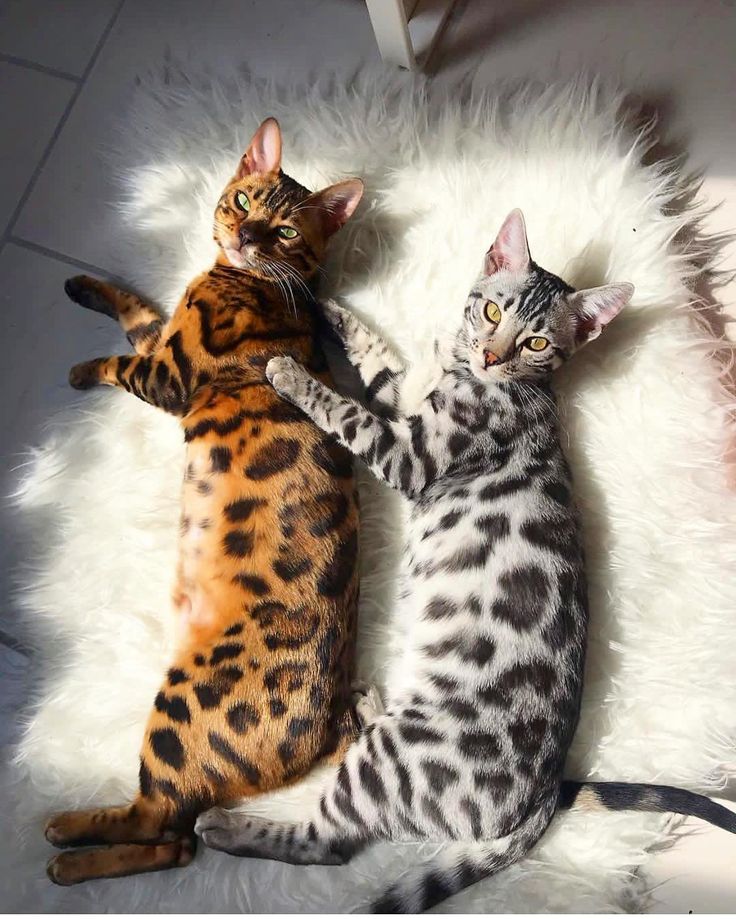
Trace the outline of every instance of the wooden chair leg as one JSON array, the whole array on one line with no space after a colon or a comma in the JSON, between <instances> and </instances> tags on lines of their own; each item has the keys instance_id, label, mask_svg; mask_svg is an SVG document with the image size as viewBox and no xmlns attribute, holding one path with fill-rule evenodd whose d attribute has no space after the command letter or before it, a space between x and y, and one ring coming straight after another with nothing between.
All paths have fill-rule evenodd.
<instances>
[{"instance_id":1,"label":"wooden chair leg","mask_svg":"<svg viewBox=\"0 0 736 919\"><path fill-rule=\"evenodd\" d=\"M436 45L454 4L454 0L366 0L369 14L380 53L383 60L410 70L421 70L427 63Z\"/></svg>"}]
</instances>

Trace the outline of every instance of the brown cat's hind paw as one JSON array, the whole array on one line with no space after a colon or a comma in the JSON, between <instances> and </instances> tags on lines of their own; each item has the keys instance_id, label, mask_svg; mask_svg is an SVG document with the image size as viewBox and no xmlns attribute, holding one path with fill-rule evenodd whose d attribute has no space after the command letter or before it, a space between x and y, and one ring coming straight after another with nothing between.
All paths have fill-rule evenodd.
<instances>
[{"instance_id":1,"label":"brown cat's hind paw","mask_svg":"<svg viewBox=\"0 0 736 919\"><path fill-rule=\"evenodd\" d=\"M65 859L65 854L61 854L53 857L47 864L46 872L49 879L55 884L62 886L69 886L76 882L67 871L64 861Z\"/></svg>"},{"instance_id":2,"label":"brown cat's hind paw","mask_svg":"<svg viewBox=\"0 0 736 919\"><path fill-rule=\"evenodd\" d=\"M47 841L53 845L60 848L66 847L74 843L79 834L79 829L75 819L75 812L62 812L52 815L47 821L44 828L44 835Z\"/></svg>"},{"instance_id":3,"label":"brown cat's hind paw","mask_svg":"<svg viewBox=\"0 0 736 919\"><path fill-rule=\"evenodd\" d=\"M47 823L44 829L44 835L47 841L53 845L59 847L66 846L66 842L65 835L63 831L57 824L56 818L51 818Z\"/></svg>"},{"instance_id":4,"label":"brown cat's hind paw","mask_svg":"<svg viewBox=\"0 0 736 919\"><path fill-rule=\"evenodd\" d=\"M95 879L119 877L186 866L190 864L195 854L196 839L184 836L166 844L117 844L62 853L51 859L47 865L47 875L52 882L61 886L68 886Z\"/></svg>"}]
</instances>

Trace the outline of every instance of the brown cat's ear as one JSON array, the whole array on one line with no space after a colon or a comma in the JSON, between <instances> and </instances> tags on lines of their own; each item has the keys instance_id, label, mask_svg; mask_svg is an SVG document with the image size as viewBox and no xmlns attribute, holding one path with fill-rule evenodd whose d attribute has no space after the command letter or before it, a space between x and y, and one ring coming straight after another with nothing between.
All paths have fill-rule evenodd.
<instances>
[{"instance_id":1,"label":"brown cat's ear","mask_svg":"<svg viewBox=\"0 0 736 919\"><path fill-rule=\"evenodd\" d=\"M569 296L568 301L576 320L576 346L580 347L598 337L606 326L612 321L630 300L634 292L634 286L629 283L617 283L575 292Z\"/></svg>"},{"instance_id":2,"label":"brown cat's ear","mask_svg":"<svg viewBox=\"0 0 736 919\"><path fill-rule=\"evenodd\" d=\"M241 178L252 173L278 173L280 169L282 144L281 134L279 125L275 118L268 118L260 126L254 135L248 148L241 159L234 177Z\"/></svg>"},{"instance_id":3,"label":"brown cat's ear","mask_svg":"<svg viewBox=\"0 0 736 919\"><path fill-rule=\"evenodd\" d=\"M531 258L528 246L524 217L520 209L515 209L506 218L493 244L486 254L484 270L486 275L491 275L504 269L519 273L527 269Z\"/></svg>"},{"instance_id":4,"label":"brown cat's ear","mask_svg":"<svg viewBox=\"0 0 736 919\"><path fill-rule=\"evenodd\" d=\"M316 209L322 223L323 229L326 236L332 235L344 225L354 212L363 194L364 188L363 182L358 178L350 178L326 188L313 194L301 204L300 208L312 208Z\"/></svg>"}]
</instances>

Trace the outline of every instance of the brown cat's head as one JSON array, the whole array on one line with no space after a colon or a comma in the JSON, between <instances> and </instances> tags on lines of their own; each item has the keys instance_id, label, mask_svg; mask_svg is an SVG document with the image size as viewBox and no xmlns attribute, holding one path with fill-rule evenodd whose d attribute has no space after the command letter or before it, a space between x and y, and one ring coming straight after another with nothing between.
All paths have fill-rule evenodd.
<instances>
[{"instance_id":1,"label":"brown cat's head","mask_svg":"<svg viewBox=\"0 0 736 919\"><path fill-rule=\"evenodd\" d=\"M215 210L214 237L221 249L218 261L236 268L285 281L294 276L306 280L312 275L323 258L328 240L352 215L363 193L363 182L357 178L351 178L313 193L285 174L280 169L282 140L279 124L270 117L261 124L240 161L235 174L224 190Z\"/></svg>"}]
</instances>

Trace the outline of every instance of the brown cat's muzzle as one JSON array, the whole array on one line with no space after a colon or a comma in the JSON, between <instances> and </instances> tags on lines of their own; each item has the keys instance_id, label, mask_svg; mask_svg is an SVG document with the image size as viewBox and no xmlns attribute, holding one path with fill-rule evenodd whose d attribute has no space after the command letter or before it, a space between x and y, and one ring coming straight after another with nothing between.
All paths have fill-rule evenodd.
<instances>
[{"instance_id":1,"label":"brown cat's muzzle","mask_svg":"<svg viewBox=\"0 0 736 919\"><path fill-rule=\"evenodd\" d=\"M244 240L238 236L229 236L227 239L222 241L222 249L231 265L237 268L247 268L254 267L258 260L256 255L258 243L250 238Z\"/></svg>"},{"instance_id":2,"label":"brown cat's muzzle","mask_svg":"<svg viewBox=\"0 0 736 919\"><path fill-rule=\"evenodd\" d=\"M241 248L243 248L250 244L256 243L256 237L245 225L240 228L239 235L239 240Z\"/></svg>"}]
</instances>

